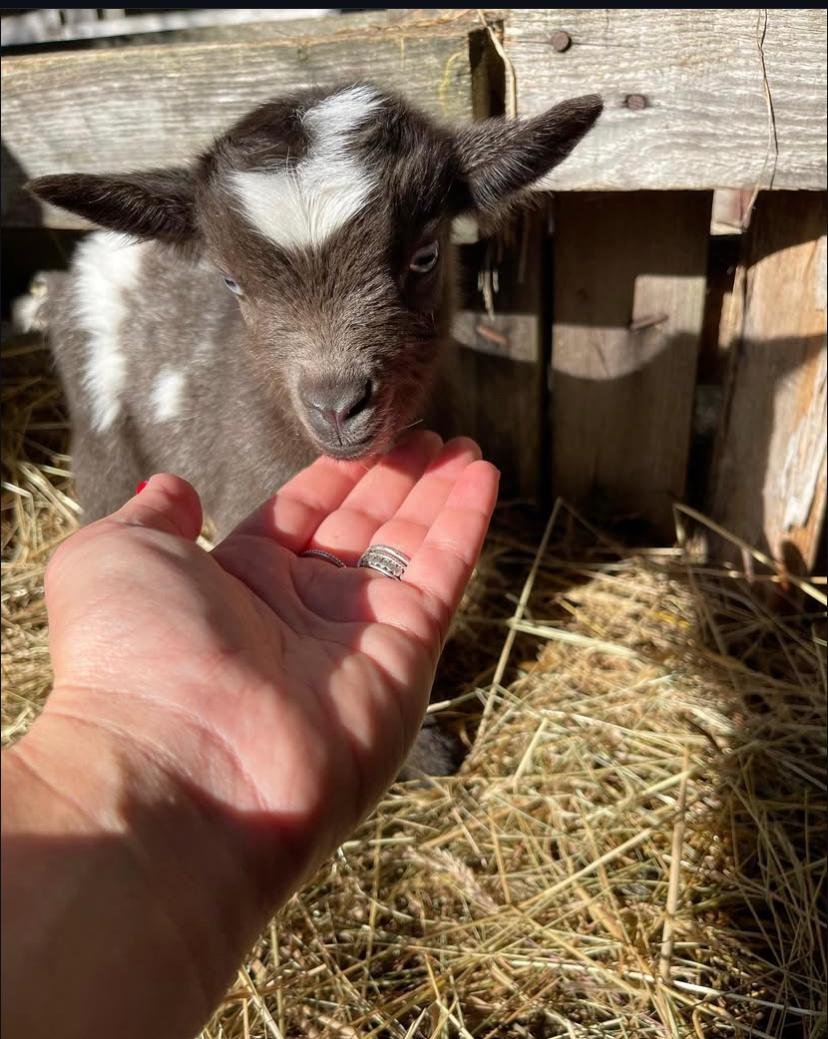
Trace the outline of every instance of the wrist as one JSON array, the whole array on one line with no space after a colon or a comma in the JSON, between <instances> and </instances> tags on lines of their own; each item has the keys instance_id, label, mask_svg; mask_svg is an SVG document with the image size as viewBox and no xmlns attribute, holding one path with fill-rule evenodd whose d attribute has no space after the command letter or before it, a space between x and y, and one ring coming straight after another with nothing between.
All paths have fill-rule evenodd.
<instances>
[{"instance_id":1,"label":"wrist","mask_svg":"<svg viewBox=\"0 0 828 1039\"><path fill-rule=\"evenodd\" d=\"M35 728L50 729L53 758L61 760L64 773L71 771L71 789L84 789L86 802L96 804L104 823L131 837L133 843L153 849L159 870L166 862L180 880L184 864L209 860L229 878L238 878L257 918L293 891L297 876L311 856L305 824L295 834L290 818L271 811L228 741L191 712L174 703L170 696L56 685ZM87 763L94 757L94 770Z\"/></svg>"},{"instance_id":2,"label":"wrist","mask_svg":"<svg viewBox=\"0 0 828 1039\"><path fill-rule=\"evenodd\" d=\"M4 989L16 993L5 1022L17 1007L47 1019L39 996L25 997L27 978L39 977L38 958L54 956L50 992L62 1002L61 1019L89 1022L87 1001L96 1001L101 1015L100 1034L123 1034L122 1019L106 1021L107 1000L100 1001L101 990L110 992L113 1010L120 1016L130 1006L136 1034L164 1035L157 1018L166 986L183 1016L168 1034L194 1033L222 995L237 962L263 923L262 889L252 879L263 867L242 821L234 818L231 810L204 791L188 786L185 770L172 770L141 745L126 741L112 724L91 724L47 709L20 744L3 753L4 912L7 934L26 935L27 946L4 957ZM34 1035L27 1020L18 1018L12 1033ZM79 961L58 960L62 948L78 950ZM84 1012L73 1017L64 1012L74 1001ZM147 992L159 993L147 1006ZM62 707L71 699L57 696ZM129 948L119 944L128 934Z\"/></svg>"}]
</instances>

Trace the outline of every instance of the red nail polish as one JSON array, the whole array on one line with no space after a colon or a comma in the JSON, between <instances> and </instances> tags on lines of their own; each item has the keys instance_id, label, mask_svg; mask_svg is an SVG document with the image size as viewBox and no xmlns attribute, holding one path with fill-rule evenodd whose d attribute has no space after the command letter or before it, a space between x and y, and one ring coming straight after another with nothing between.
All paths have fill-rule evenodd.
<instances>
[{"instance_id":1,"label":"red nail polish","mask_svg":"<svg viewBox=\"0 0 828 1039\"><path fill-rule=\"evenodd\" d=\"M136 485L134 494L138 495L148 484L148 480L142 480Z\"/></svg>"}]
</instances>

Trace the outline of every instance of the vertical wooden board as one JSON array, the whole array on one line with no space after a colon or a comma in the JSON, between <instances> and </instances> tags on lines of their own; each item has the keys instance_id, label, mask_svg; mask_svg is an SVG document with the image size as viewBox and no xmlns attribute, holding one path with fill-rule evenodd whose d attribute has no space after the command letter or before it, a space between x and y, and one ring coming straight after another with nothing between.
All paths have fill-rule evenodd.
<instances>
[{"instance_id":1,"label":"vertical wooden board","mask_svg":"<svg viewBox=\"0 0 828 1039\"><path fill-rule=\"evenodd\" d=\"M476 283L479 270L485 266L486 243L464 248L460 306L452 328L457 349L452 372L453 387L450 391L452 421L447 424L443 415L442 427L448 433L462 433L476 438L486 457L501 469L501 497L538 498L541 489L543 441L542 433L543 391L543 355L542 273L546 222L546 212L522 214L499 247L493 245L492 268L496 275L498 291L493 294L494 316L488 314Z\"/></svg>"},{"instance_id":2,"label":"vertical wooden board","mask_svg":"<svg viewBox=\"0 0 828 1039\"><path fill-rule=\"evenodd\" d=\"M805 572L814 567L826 510L826 222L828 210L825 193L767 192L760 194L744 242L743 259L736 276L733 304L723 316L722 345L729 349L731 357L711 483L710 510L716 520L749 543L769 553L795 571Z\"/></svg>"},{"instance_id":3,"label":"vertical wooden board","mask_svg":"<svg viewBox=\"0 0 828 1039\"><path fill-rule=\"evenodd\" d=\"M649 522L666 538L673 532L672 504L684 491L698 348L703 318L707 253L712 192L637 192L622 194L563 193L555 198L553 325L550 371L553 491L576 502L597 496L610 514L635 513Z\"/></svg>"}]
</instances>

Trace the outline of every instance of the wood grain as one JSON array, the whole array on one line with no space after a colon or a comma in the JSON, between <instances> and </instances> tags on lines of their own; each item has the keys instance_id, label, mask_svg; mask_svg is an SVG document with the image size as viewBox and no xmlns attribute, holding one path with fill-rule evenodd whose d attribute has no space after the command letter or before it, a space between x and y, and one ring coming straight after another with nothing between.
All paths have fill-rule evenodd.
<instances>
[{"instance_id":1,"label":"wood grain","mask_svg":"<svg viewBox=\"0 0 828 1039\"><path fill-rule=\"evenodd\" d=\"M279 26L267 23L237 32L234 42L193 43L64 52L6 58L2 64L3 125L3 218L7 226L84 227L80 220L28 198L19 188L28 178L48 173L118 171L186 162L211 142L213 137L257 104L281 93L306 87L369 80L381 86L402 91L431 114L452 123L470 120L474 114L473 70L469 44L470 34L482 31L478 17L462 11L428 11L388 23L382 15L345 17ZM485 47L473 51L485 57Z\"/></svg>"},{"instance_id":2,"label":"wood grain","mask_svg":"<svg viewBox=\"0 0 828 1039\"><path fill-rule=\"evenodd\" d=\"M774 188L824 189L826 185L826 10L682 10L528 9L510 11L506 24L506 50L516 72L518 115L534 115L564 98L596 92L605 96L606 109L595 129L541 186L554 189L603 190L745 188L766 187L775 166ZM550 42L554 32L568 32L572 46L558 52ZM778 144L776 160L765 83L772 103ZM625 103L632 96L645 98L645 107L635 110ZM765 14L767 25L760 53Z\"/></svg>"},{"instance_id":3,"label":"wood grain","mask_svg":"<svg viewBox=\"0 0 828 1039\"><path fill-rule=\"evenodd\" d=\"M721 342L730 352L725 398L714 463L710 507L713 517L726 528L798 572L808 572L815 564L826 507L826 365L825 236L828 207L825 194L786 193L760 194L744 244L743 259L736 276L732 303L723 315Z\"/></svg>"},{"instance_id":4,"label":"wood grain","mask_svg":"<svg viewBox=\"0 0 828 1039\"><path fill-rule=\"evenodd\" d=\"M554 263L554 311L551 364L552 483L554 492L576 502L587 500L613 517L629 512L645 519L666 538L672 534L672 504L684 491L698 350L704 307L707 246L713 193L639 192L626 194L565 193L555 198Z\"/></svg>"},{"instance_id":5,"label":"wood grain","mask_svg":"<svg viewBox=\"0 0 828 1039\"><path fill-rule=\"evenodd\" d=\"M501 469L501 496L537 499L543 498L545 444L543 434L544 386L544 244L546 233L546 215L543 211L522 214L499 243L482 242L461 249L463 262L463 299L452 330L458 347L451 383L444 391L450 401L453 420L449 425L441 414L441 425L448 434L467 434L479 442L485 456ZM487 249L491 270L496 273L498 291L492 294L494 313L489 315L477 285L477 274L486 268Z\"/></svg>"}]
</instances>

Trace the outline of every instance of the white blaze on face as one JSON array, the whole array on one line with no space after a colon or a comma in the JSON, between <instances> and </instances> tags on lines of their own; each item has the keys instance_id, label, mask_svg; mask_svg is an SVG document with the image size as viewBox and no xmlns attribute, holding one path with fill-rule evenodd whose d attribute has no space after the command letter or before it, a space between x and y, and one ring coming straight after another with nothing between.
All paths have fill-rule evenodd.
<instances>
[{"instance_id":1,"label":"white blaze on face","mask_svg":"<svg viewBox=\"0 0 828 1039\"><path fill-rule=\"evenodd\" d=\"M377 177L349 153L350 134L382 105L382 98L372 89L361 86L350 88L327 98L304 113L303 122L310 138L306 156L292 169L275 172L235 172L231 177L234 192L242 203L246 217L257 230L275 244L284 248L319 247L337 230L364 208L372 191L378 184Z\"/></svg>"},{"instance_id":2,"label":"white blaze on face","mask_svg":"<svg viewBox=\"0 0 828 1039\"><path fill-rule=\"evenodd\" d=\"M163 368L153 384L152 401L156 421L166 421L178 417L180 413L185 382L185 376L183 372L168 368Z\"/></svg>"},{"instance_id":3,"label":"white blaze on face","mask_svg":"<svg viewBox=\"0 0 828 1039\"><path fill-rule=\"evenodd\" d=\"M127 354L122 344L130 330L121 328L128 315L125 293L136 286L141 262L146 243L135 243L109 231L91 234L77 249L74 265L77 276L77 298L79 323L89 335L88 358L83 379L89 398L93 428L100 432L110 427L120 415L122 394L126 380Z\"/></svg>"}]
</instances>

